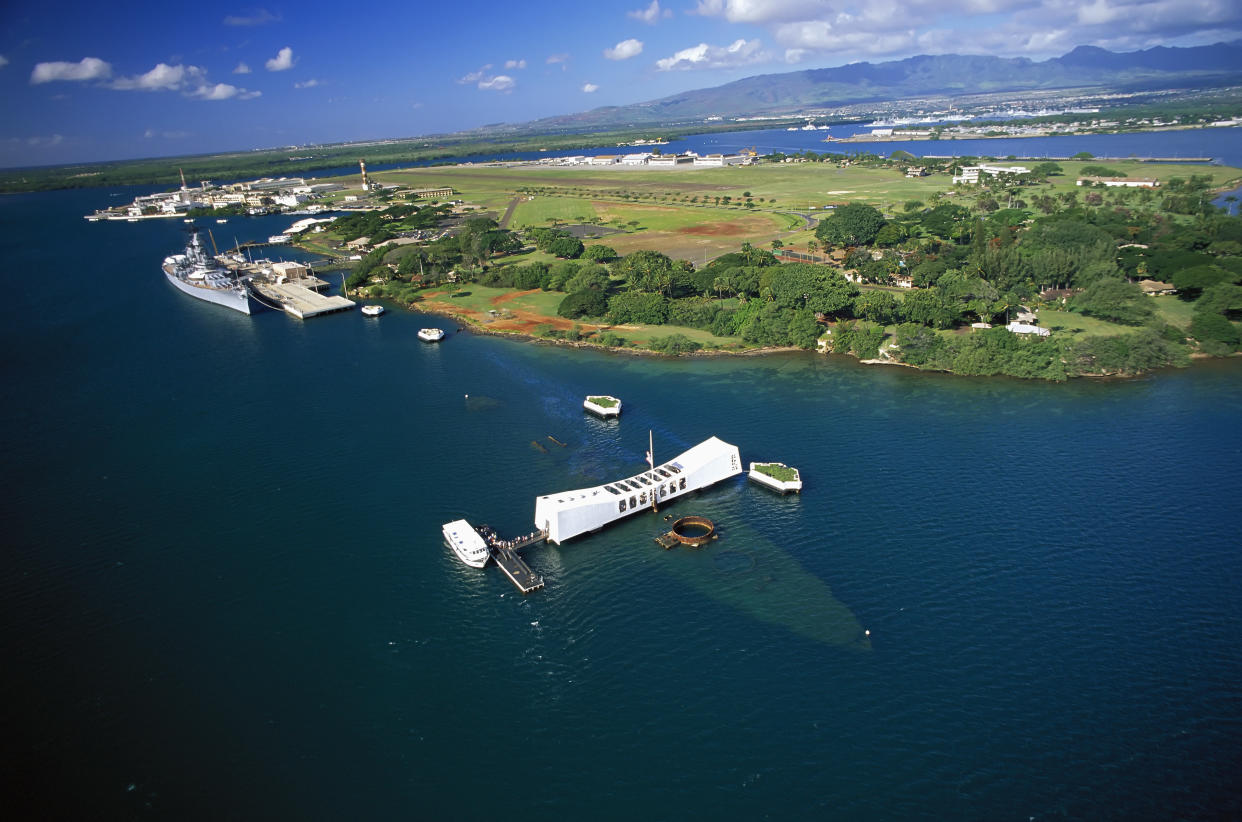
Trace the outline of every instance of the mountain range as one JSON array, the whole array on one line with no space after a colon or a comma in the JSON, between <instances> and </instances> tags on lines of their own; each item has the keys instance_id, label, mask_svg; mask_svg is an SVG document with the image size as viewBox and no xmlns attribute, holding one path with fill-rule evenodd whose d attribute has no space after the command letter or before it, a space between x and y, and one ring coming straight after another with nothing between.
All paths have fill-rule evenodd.
<instances>
[{"instance_id":1,"label":"mountain range","mask_svg":"<svg viewBox=\"0 0 1242 822\"><path fill-rule=\"evenodd\" d=\"M1242 85L1242 41L1195 47L1158 47L1132 52L1113 52L1093 46L1080 46L1062 56L1045 60L956 54L924 55L880 63L861 62L838 67L751 76L716 87L684 92L646 102L542 119L526 126L546 130L595 128L672 123L714 116L726 118L749 115L793 115L857 104L925 97L952 97L984 93L1106 88L1136 91L1183 86L1189 84Z\"/></svg>"}]
</instances>

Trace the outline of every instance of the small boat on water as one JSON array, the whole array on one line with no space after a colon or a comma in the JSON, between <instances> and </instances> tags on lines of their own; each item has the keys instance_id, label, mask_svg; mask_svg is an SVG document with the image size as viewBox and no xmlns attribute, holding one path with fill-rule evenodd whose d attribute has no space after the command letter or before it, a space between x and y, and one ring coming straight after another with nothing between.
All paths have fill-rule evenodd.
<instances>
[{"instance_id":1,"label":"small boat on water","mask_svg":"<svg viewBox=\"0 0 1242 822\"><path fill-rule=\"evenodd\" d=\"M442 531L445 541L463 563L473 568L481 568L486 565L491 555L486 542L480 535L466 520L462 519L447 523L442 526Z\"/></svg>"},{"instance_id":2,"label":"small boat on water","mask_svg":"<svg viewBox=\"0 0 1242 822\"><path fill-rule=\"evenodd\" d=\"M444 338L445 333L442 329L436 328L422 328L417 333L418 338L426 342L438 342Z\"/></svg>"},{"instance_id":3,"label":"small boat on water","mask_svg":"<svg viewBox=\"0 0 1242 822\"><path fill-rule=\"evenodd\" d=\"M189 224L191 224L195 221L191 218L186 218L182 220L184 221L182 222Z\"/></svg>"},{"instance_id":4,"label":"small boat on water","mask_svg":"<svg viewBox=\"0 0 1242 822\"><path fill-rule=\"evenodd\" d=\"M222 218L216 220L217 224L225 224L227 223L227 219Z\"/></svg>"},{"instance_id":5,"label":"small boat on water","mask_svg":"<svg viewBox=\"0 0 1242 822\"><path fill-rule=\"evenodd\" d=\"M370 317L377 317L384 313L385 310L383 306L377 305L364 305L361 309L361 313Z\"/></svg>"}]
</instances>

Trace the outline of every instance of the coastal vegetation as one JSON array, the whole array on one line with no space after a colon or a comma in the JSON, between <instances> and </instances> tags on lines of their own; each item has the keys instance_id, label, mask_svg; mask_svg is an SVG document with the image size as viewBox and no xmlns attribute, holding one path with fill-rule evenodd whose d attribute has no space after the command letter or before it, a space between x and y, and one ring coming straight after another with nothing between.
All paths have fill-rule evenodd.
<instances>
[{"instance_id":1,"label":"coastal vegetation","mask_svg":"<svg viewBox=\"0 0 1242 822\"><path fill-rule=\"evenodd\" d=\"M805 153L752 167L688 171L568 169L525 166L384 171L382 179L407 187L450 185L480 211L451 217L444 206L396 206L332 226L332 239L358 238L363 227L381 237L435 222L435 236L407 246L381 245L364 257L348 283L360 293L456 314L491 330L667 354L783 347L824 350L920 368L1058 380L1085 374L1128 374L1187 362L1191 354L1222 355L1238 350L1242 278L1242 222L1210 205L1215 191L1240 179L1238 170L1215 166L1171 166L1092 158L1028 163L1028 173L983 178L979 185L953 185L949 176L979 159L932 160ZM1157 178L1159 188L1108 188L1077 183L1090 175ZM1178 290L1175 296L1150 296L1138 282L1161 281ZM1018 319L1039 325L1039 333L1016 333L1001 326ZM446 286L470 282L468 298L447 298Z\"/></svg>"}]
</instances>

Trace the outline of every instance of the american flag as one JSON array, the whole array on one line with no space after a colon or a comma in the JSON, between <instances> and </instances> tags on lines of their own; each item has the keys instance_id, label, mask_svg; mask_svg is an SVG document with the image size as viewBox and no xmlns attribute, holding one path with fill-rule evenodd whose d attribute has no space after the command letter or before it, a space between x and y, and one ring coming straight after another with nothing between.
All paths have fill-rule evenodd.
<instances>
[{"instance_id":1,"label":"american flag","mask_svg":"<svg viewBox=\"0 0 1242 822\"><path fill-rule=\"evenodd\" d=\"M645 451L645 460L648 462L649 466L654 467L653 462L651 451L647 450L649 451Z\"/></svg>"}]
</instances>

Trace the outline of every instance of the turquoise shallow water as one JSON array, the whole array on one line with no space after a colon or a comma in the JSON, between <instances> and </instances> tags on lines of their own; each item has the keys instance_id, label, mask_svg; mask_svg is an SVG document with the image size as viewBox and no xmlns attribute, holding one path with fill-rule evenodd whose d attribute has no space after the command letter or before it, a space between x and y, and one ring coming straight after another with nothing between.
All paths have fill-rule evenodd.
<instances>
[{"instance_id":1,"label":"turquoise shallow water","mask_svg":"<svg viewBox=\"0 0 1242 822\"><path fill-rule=\"evenodd\" d=\"M164 283L156 265L180 240L174 223L85 224L99 191L0 198L0 242L8 267L2 327L6 544L0 576L3 723L9 802L30 816L84 818L758 818L1231 818L1242 813L1234 776L1242 765L1242 673L1239 535L1240 363L1216 362L1136 380L1052 385L925 374L803 354L736 359L657 360L529 345L456 331L447 321L394 311L375 322L352 312L303 323L273 313L249 318L189 300ZM712 516L724 536L705 551L662 551L649 540L663 519L639 516L594 537L527 554L549 587L523 600L495 568L477 572L457 563L439 541L439 523L462 516L514 533L529 530L535 496L637 471L651 429L659 459L714 434L741 447L743 459L782 459L804 470L804 495L782 498L735 480L668 510ZM608 425L581 414L581 397L600 391L624 398L624 419ZM413 332L430 322L451 331L441 346L420 345ZM282 221L229 221L255 238L276 232Z\"/></svg>"}]
</instances>

